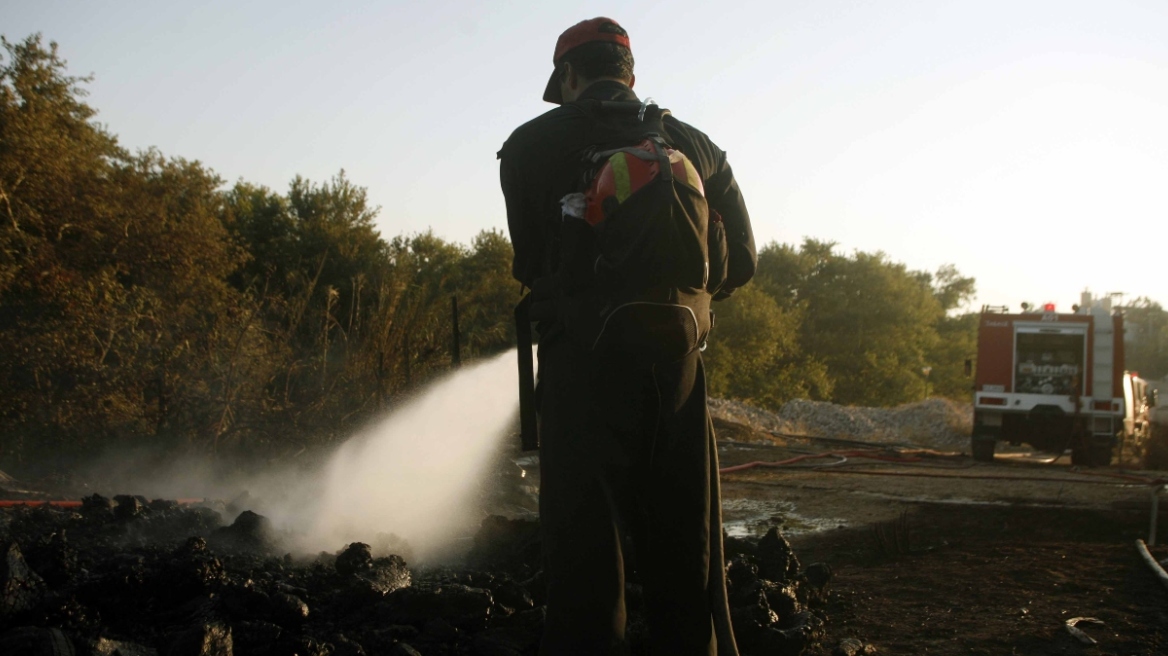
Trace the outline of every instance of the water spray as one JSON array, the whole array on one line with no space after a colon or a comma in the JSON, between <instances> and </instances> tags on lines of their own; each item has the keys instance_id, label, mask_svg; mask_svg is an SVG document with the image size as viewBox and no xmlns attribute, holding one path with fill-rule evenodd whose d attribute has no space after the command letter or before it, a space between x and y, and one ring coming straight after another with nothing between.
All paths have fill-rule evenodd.
<instances>
[{"instance_id":1,"label":"water spray","mask_svg":"<svg viewBox=\"0 0 1168 656\"><path fill-rule=\"evenodd\" d=\"M482 520L484 483L506 437L512 436L518 410L518 379L515 349L498 356L463 366L425 387L390 413L368 425L325 457L323 464L278 466L240 476L224 474L222 462L193 458L173 459L160 468L150 455L111 456L94 463L94 471L123 487L110 493L132 492L155 498L179 499L181 504L199 505L210 499L227 499L225 522L230 523L240 511L251 510L269 518L274 528L284 533L286 546L299 553L334 552L354 541L408 546L415 560L438 560L459 555ZM65 508L81 508L81 500L0 500L0 505L48 505Z\"/></svg>"},{"instance_id":2,"label":"water spray","mask_svg":"<svg viewBox=\"0 0 1168 656\"><path fill-rule=\"evenodd\" d=\"M418 558L436 557L450 550L458 537L468 535L478 522L477 492L493 454L510 431L517 409L516 351L512 350L498 357L461 369L429 387L383 420L377 422L343 444L330 459L316 480L310 482L317 494L308 507L273 507L273 520L300 533L301 548L335 550L347 542L359 540L371 543L378 534L393 533L408 541Z\"/></svg>"}]
</instances>

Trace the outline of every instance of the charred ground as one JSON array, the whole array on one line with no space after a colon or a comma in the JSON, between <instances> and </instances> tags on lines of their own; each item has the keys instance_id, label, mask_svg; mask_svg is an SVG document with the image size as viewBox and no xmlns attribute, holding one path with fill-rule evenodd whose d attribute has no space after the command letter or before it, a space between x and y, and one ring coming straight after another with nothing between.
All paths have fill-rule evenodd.
<instances>
[{"instance_id":1,"label":"charred ground","mask_svg":"<svg viewBox=\"0 0 1168 656\"><path fill-rule=\"evenodd\" d=\"M1150 498L1147 487L1125 479L1119 467L1084 471L1052 458L1008 453L992 465L974 463L961 454L919 453L906 461L906 450L889 449L882 460L835 456L783 468L756 468L723 474L730 594L741 651L748 654L1156 654L1168 649L1168 595L1137 554L1133 541L1148 536ZM406 543L338 544L333 552L288 555L279 531L242 505L188 504L126 496L109 499L91 494L78 508L18 507L0 510L0 585L0 652L39 654L331 654L534 654L543 620L537 525L531 521L490 516L482 524L465 561L455 567L417 566ZM719 420L723 466L855 450L858 446L780 437ZM633 653L645 653L647 634L638 616L641 592L633 565L629 592ZM1081 626L1097 645L1085 645L1065 630L1066 621L1089 616L1104 622ZM1168 549L1154 547L1156 558L1168 557Z\"/></svg>"},{"instance_id":2,"label":"charred ground","mask_svg":"<svg viewBox=\"0 0 1168 656\"><path fill-rule=\"evenodd\" d=\"M376 556L369 545L353 542L337 552L299 558L282 552L280 536L262 516L245 510L229 525L222 525L223 510L212 505L181 506L171 501L122 496L114 500L92 494L78 509L45 506L9 508L0 516L3 550L0 577L0 652L18 654L163 654L213 656L244 655L471 654L510 655L535 653L543 622L537 523L494 516L485 519L463 566L410 568L399 555ZM735 623L748 653L801 654L821 637L830 570L821 564L802 567L786 540L774 529L759 540L733 540L729 571ZM640 614L641 592L634 570L629 584L630 636L634 653L645 653L647 635Z\"/></svg>"}]
</instances>

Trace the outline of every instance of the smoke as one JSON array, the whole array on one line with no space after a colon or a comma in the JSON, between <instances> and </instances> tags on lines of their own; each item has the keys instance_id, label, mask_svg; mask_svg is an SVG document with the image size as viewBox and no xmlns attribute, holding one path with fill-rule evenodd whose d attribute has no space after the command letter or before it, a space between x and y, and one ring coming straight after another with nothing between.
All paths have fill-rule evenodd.
<instances>
[{"instance_id":1,"label":"smoke","mask_svg":"<svg viewBox=\"0 0 1168 656\"><path fill-rule=\"evenodd\" d=\"M259 471L240 471L221 461L190 458L160 462L157 454L114 454L93 465L93 478L108 481L99 486L103 494L128 493L157 498L207 498L231 501L235 512L249 509L266 516L286 536L287 546L297 552L336 551L349 542L360 541L378 546L394 535L408 543L414 560L435 561L457 553L477 527L482 514L480 500L484 479L515 422L518 404L516 351L512 350L494 358L466 366L429 385L385 417L371 423L333 451L320 463L271 466Z\"/></svg>"}]
</instances>

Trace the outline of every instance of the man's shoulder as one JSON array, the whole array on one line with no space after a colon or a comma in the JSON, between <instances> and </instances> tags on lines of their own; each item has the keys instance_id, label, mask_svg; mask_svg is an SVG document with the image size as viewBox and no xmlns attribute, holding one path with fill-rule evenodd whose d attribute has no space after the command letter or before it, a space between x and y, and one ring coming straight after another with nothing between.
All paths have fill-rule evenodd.
<instances>
[{"instance_id":1,"label":"man's shoulder","mask_svg":"<svg viewBox=\"0 0 1168 656\"><path fill-rule=\"evenodd\" d=\"M504 143L499 153L500 159L524 154L534 149L545 148L556 141L558 137L566 135L583 116L573 106L563 105L554 108L524 123L515 129Z\"/></svg>"},{"instance_id":2,"label":"man's shoulder","mask_svg":"<svg viewBox=\"0 0 1168 656\"><path fill-rule=\"evenodd\" d=\"M665 128L671 139L673 146L678 148L699 164L699 170L704 177L710 175L720 167L725 158L725 152L714 143L706 133L670 114L663 120Z\"/></svg>"},{"instance_id":3,"label":"man's shoulder","mask_svg":"<svg viewBox=\"0 0 1168 656\"><path fill-rule=\"evenodd\" d=\"M672 134L683 138L689 141L696 143L714 145L709 136L703 131L686 122L679 119L671 113L665 117L664 121L666 129Z\"/></svg>"}]
</instances>

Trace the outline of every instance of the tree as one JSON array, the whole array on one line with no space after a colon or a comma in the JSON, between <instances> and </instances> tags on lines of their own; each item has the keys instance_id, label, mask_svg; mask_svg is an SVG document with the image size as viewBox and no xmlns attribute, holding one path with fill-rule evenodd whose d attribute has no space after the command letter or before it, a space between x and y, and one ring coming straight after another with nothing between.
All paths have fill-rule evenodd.
<instances>
[{"instance_id":1,"label":"tree","mask_svg":"<svg viewBox=\"0 0 1168 656\"><path fill-rule=\"evenodd\" d=\"M776 301L759 287L748 286L739 290L729 299L715 305L716 321L705 356L707 386L711 395L736 398L760 406L778 410L786 401L796 398L826 399L830 396L831 386L825 367L813 357L804 354L800 346L799 330L804 314L798 310L783 310Z\"/></svg>"},{"instance_id":2,"label":"tree","mask_svg":"<svg viewBox=\"0 0 1168 656\"><path fill-rule=\"evenodd\" d=\"M835 401L849 404L888 405L920 399L930 384L934 393L964 397L969 382L964 377L964 360L972 351L976 325L963 315L948 316L970 300L975 288L973 279L961 276L954 265L944 265L934 274L912 270L880 253L837 254L834 243L808 239L799 247L773 243L761 249L755 284L785 312L796 313L802 319L787 328L796 331L798 348L814 363L826 368L826 383L815 387Z\"/></svg>"},{"instance_id":3,"label":"tree","mask_svg":"<svg viewBox=\"0 0 1168 656\"><path fill-rule=\"evenodd\" d=\"M91 246L113 232L119 208L107 181L113 165L126 159L114 138L90 120L96 112L82 101L84 79L68 76L55 44L45 47L37 34L17 44L0 38L8 58L0 68L0 238L0 384L6 391L0 398L0 413L6 430L0 431L0 447L5 452L20 451L33 442L59 444L66 436L65 429L86 421L99 434L110 425L132 420L133 411L122 413L127 405L105 395L101 388L112 335L100 340L102 328L118 330L122 322L116 308L135 303L116 282L116 269L101 250Z\"/></svg>"},{"instance_id":4,"label":"tree","mask_svg":"<svg viewBox=\"0 0 1168 656\"><path fill-rule=\"evenodd\" d=\"M262 186L256 186L241 180L223 195L222 221L239 247L248 254L247 260L231 281L240 290L271 290L285 291L300 257L295 220L287 199Z\"/></svg>"},{"instance_id":5,"label":"tree","mask_svg":"<svg viewBox=\"0 0 1168 656\"><path fill-rule=\"evenodd\" d=\"M976 284L973 278L962 276L954 264L945 264L940 267L935 274L930 275L926 274L926 280L931 286L934 296L940 305L942 310L949 313L964 307L972 300L976 293Z\"/></svg>"},{"instance_id":6,"label":"tree","mask_svg":"<svg viewBox=\"0 0 1168 656\"><path fill-rule=\"evenodd\" d=\"M220 220L222 196L217 190L222 181L199 163L167 158L152 150L137 155L113 170L111 180L120 195L124 228L110 250L119 283L129 294L143 300L143 305L125 314L140 323L141 340L134 363L120 368L128 375L153 386L140 392L154 401L146 405L156 432L213 446L229 427L233 392L225 388L237 385L238 356L231 358L246 318L244 297L227 283L245 259L242 251L234 245Z\"/></svg>"},{"instance_id":7,"label":"tree","mask_svg":"<svg viewBox=\"0 0 1168 656\"><path fill-rule=\"evenodd\" d=\"M492 355L513 347L516 342L513 309L520 299L520 286L511 276L512 245L502 233L496 230L487 230L479 233L472 241L470 249L460 267L460 280L457 290L461 312L460 321L467 353L471 355Z\"/></svg>"},{"instance_id":8,"label":"tree","mask_svg":"<svg viewBox=\"0 0 1168 656\"><path fill-rule=\"evenodd\" d=\"M941 317L936 328L938 337L933 348L929 349L926 358L932 368L928 378L932 394L967 402L972 398L973 378L966 374L965 361L976 359L978 321L980 316L976 313L965 313L953 316L946 315Z\"/></svg>"},{"instance_id":9,"label":"tree","mask_svg":"<svg viewBox=\"0 0 1168 656\"><path fill-rule=\"evenodd\" d=\"M937 339L925 355L931 369L927 382L933 394L963 400L971 399L972 379L965 371L965 361L975 359L977 344L978 314L971 312L958 312L969 304L976 292L976 284L973 278L962 276L953 264L944 264L933 274L922 274L943 312L936 322Z\"/></svg>"},{"instance_id":10,"label":"tree","mask_svg":"<svg viewBox=\"0 0 1168 656\"><path fill-rule=\"evenodd\" d=\"M0 352L0 378L9 392L0 403L9 448L23 448L27 437L45 449L71 442L81 445L113 438L171 436L199 440L214 439L217 423L209 419L225 397L216 389L208 355L221 347L238 298L223 282L241 260L218 219L218 177L197 163L167 159L153 151L129 156L103 128L91 120L96 113L82 101L84 80L68 76L54 44L46 49L37 35L17 44L2 40L9 59L0 70L0 213L0 253Z\"/></svg>"},{"instance_id":11,"label":"tree","mask_svg":"<svg viewBox=\"0 0 1168 656\"><path fill-rule=\"evenodd\" d=\"M1125 364L1126 368L1133 371L1138 371L1141 376L1148 379L1159 379L1168 376L1168 314L1159 303L1144 297L1140 297L1120 308L1125 316L1125 338L1126 343Z\"/></svg>"}]
</instances>

